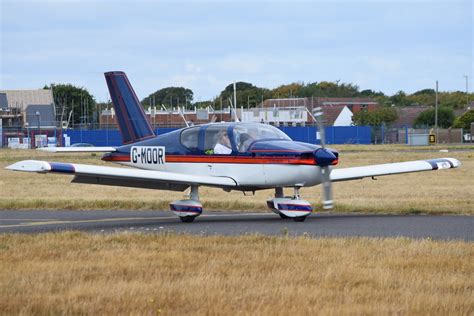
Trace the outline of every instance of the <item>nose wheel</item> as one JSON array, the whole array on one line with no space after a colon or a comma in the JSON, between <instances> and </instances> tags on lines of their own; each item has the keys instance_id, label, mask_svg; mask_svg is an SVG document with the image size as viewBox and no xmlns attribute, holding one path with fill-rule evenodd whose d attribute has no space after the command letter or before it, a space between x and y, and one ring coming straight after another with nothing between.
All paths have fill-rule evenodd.
<instances>
[{"instance_id":1,"label":"nose wheel","mask_svg":"<svg viewBox=\"0 0 474 316\"><path fill-rule=\"evenodd\" d=\"M185 223L189 223L194 221L194 219L198 216L181 216L179 217L181 221L181 222Z\"/></svg>"},{"instance_id":2,"label":"nose wheel","mask_svg":"<svg viewBox=\"0 0 474 316\"><path fill-rule=\"evenodd\" d=\"M311 204L307 201L300 198L299 192L299 188L295 186L295 193L293 197L284 197L282 188L275 188L275 198L267 200L267 204L270 209L281 217L281 219L292 219L296 222L303 222L308 215L312 213L312 208Z\"/></svg>"},{"instance_id":3,"label":"nose wheel","mask_svg":"<svg viewBox=\"0 0 474 316\"><path fill-rule=\"evenodd\" d=\"M186 223L193 222L195 218L202 214L202 205L199 201L198 188L197 186L192 186L190 194L189 199L174 201L170 203L170 208L172 212L180 218L181 222Z\"/></svg>"}]
</instances>

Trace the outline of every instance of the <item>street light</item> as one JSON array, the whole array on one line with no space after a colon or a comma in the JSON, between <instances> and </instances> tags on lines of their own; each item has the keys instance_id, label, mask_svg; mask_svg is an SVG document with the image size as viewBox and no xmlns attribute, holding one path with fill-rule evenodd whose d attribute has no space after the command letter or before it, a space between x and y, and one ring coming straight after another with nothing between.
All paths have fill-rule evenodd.
<instances>
[{"instance_id":1,"label":"street light","mask_svg":"<svg viewBox=\"0 0 474 316\"><path fill-rule=\"evenodd\" d=\"M35 113L37 117L38 127L38 137L39 143L40 145L37 147L41 147L40 137L41 137L41 129L40 124L41 116L39 111L35 111L37 112Z\"/></svg>"},{"instance_id":2,"label":"street light","mask_svg":"<svg viewBox=\"0 0 474 316\"><path fill-rule=\"evenodd\" d=\"M435 100L435 144L438 144L438 80L436 80Z\"/></svg>"}]
</instances>

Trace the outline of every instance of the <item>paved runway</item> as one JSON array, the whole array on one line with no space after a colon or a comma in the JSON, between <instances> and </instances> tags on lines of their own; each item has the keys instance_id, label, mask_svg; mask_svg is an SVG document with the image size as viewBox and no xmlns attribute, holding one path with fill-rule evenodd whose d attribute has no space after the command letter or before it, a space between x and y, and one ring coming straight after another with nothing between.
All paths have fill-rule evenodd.
<instances>
[{"instance_id":1,"label":"paved runway","mask_svg":"<svg viewBox=\"0 0 474 316\"><path fill-rule=\"evenodd\" d=\"M268 235L308 235L313 237L330 236L408 237L442 239L446 240L459 239L470 241L474 240L474 216L464 216L366 215L316 214L309 216L304 223L297 223L291 220L281 220L277 215L270 213L214 213L208 212L199 217L192 223L183 223L170 212L159 211L7 211L0 211L0 233L14 232L31 233L71 230L79 230L93 232L135 231L150 232L166 232L187 233L205 235L236 235L257 233Z\"/></svg>"}]
</instances>

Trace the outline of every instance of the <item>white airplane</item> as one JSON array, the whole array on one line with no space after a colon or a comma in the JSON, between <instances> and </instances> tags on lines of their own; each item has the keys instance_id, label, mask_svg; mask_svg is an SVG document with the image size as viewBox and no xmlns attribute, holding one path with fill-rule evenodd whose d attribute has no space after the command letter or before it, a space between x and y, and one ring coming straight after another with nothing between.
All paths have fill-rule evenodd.
<instances>
[{"instance_id":1,"label":"white airplane","mask_svg":"<svg viewBox=\"0 0 474 316\"><path fill-rule=\"evenodd\" d=\"M58 173L74 175L72 182L81 183L178 191L190 190L188 198L170 203L170 209L184 222L192 222L203 211L198 192L200 186L218 187L227 192L233 190L247 192L274 188L275 197L267 201L268 208L283 218L292 218L296 221L302 221L313 212L311 204L300 197L299 188L323 185L323 206L326 210L333 207L331 182L405 173L455 168L461 165L459 160L452 158L412 161L347 168L333 168L338 162L338 152L325 147L307 143L293 141L279 129L269 125L244 123L225 123L209 124L185 128L161 135L155 135L135 94L124 72L106 72L105 77L117 117L118 124L124 144L119 147L87 147L47 148L42 150L54 152L106 152L101 160L114 162L134 168L107 167L91 165L30 160L20 161L5 168L12 170L42 173ZM282 188L294 188L294 196L284 196Z\"/></svg>"}]
</instances>

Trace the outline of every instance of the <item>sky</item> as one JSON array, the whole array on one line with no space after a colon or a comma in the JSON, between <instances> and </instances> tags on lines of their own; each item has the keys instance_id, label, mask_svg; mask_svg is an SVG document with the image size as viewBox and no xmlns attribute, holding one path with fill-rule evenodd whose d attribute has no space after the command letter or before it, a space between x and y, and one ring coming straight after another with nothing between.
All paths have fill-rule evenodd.
<instances>
[{"instance_id":1,"label":"sky","mask_svg":"<svg viewBox=\"0 0 474 316\"><path fill-rule=\"evenodd\" d=\"M88 89L99 102L109 100L108 93L103 73L112 70L125 70L140 100L159 89L170 86L182 86L194 90L194 101L204 101L216 96L232 81L245 81L261 87L272 88L292 82L304 82L337 81L356 84L362 89L371 89L391 95L400 90L410 93L427 88L434 88L437 79L441 91L466 90L466 74L469 78L469 92L474 86L473 46L473 1L420 1L349 0L341 1L119 1L114 0L44 1L0 0L0 89L37 89L51 83L68 83Z\"/></svg>"}]
</instances>

